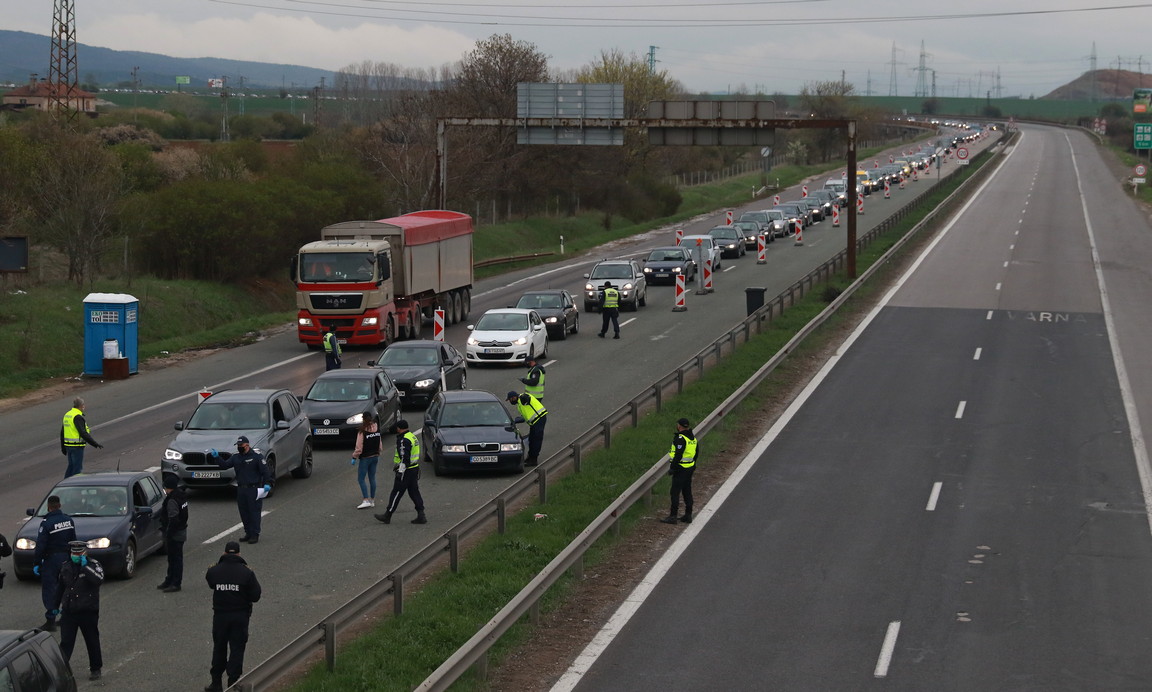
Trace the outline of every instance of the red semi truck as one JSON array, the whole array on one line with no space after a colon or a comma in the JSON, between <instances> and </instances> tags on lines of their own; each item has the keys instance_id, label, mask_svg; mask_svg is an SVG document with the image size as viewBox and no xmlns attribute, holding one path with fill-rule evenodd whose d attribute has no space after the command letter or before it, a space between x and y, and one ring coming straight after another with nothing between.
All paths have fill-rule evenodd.
<instances>
[{"instance_id":1,"label":"red semi truck","mask_svg":"<svg viewBox=\"0 0 1152 692\"><path fill-rule=\"evenodd\" d=\"M400 338L420 338L425 319L432 319L435 308L444 308L446 326L464 320L469 315L473 270L472 217L455 211L427 210L375 221L349 221L327 226L321 232L322 239L302 246L292 263L291 273L297 289L298 338L310 348L321 348L324 327L331 326L340 342L355 345L386 345Z\"/></svg>"}]
</instances>

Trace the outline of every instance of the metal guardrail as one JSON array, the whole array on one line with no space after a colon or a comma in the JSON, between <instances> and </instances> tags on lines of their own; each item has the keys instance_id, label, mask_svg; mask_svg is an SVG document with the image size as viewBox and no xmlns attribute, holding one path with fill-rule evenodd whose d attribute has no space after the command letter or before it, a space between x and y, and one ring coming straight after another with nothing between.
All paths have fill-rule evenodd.
<instances>
[{"instance_id":1,"label":"metal guardrail","mask_svg":"<svg viewBox=\"0 0 1152 692\"><path fill-rule=\"evenodd\" d=\"M392 573L373 584L246 673L237 684L245 692L266 689L322 648L329 671L334 669L337 634L368 612L392 599L393 613L403 613L406 583L446 560L451 571L458 572L462 541L483 530L488 531L492 520L498 533L504 534L508 515L534 495L535 502L546 503L549 483L566 472L580 472L583 456L590 451L611 446L613 432L638 425L641 414L653 408L659 413L669 392L680 394L690 376L701 377L708 364L715 365L725 354L734 352L741 337L745 344L816 286L826 283L847 264L846 249L808 273L728 331L580 435L533 470L518 478L491 500L399 565ZM535 611L543 594L569 569L582 567L583 554L608 530L616 530L618 515L651 495L652 488L663 478L666 468L663 458L607 507L590 525L483 628L419 686L419 690L443 690L487 654L488 649L526 612ZM695 428L700 436L707 433L773 371L808 335L818 327L915 234L987 174L989 166L982 166L980 171L962 185L863 274ZM858 249L866 248L901 219L924 204L924 194L889 217L858 239Z\"/></svg>"}]
</instances>

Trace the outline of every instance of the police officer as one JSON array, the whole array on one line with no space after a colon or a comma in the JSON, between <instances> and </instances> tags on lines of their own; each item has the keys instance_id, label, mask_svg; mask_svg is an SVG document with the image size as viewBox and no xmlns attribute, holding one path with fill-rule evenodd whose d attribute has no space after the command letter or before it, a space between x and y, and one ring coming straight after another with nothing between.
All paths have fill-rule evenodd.
<instances>
[{"instance_id":1,"label":"police officer","mask_svg":"<svg viewBox=\"0 0 1152 692\"><path fill-rule=\"evenodd\" d=\"M182 580L184 544L187 538L188 506L187 491L179 485L178 478L174 475L166 475L163 480L164 491L166 494L159 518L165 542L167 561L167 573L165 579L157 588L166 593L181 591Z\"/></svg>"},{"instance_id":2,"label":"police officer","mask_svg":"<svg viewBox=\"0 0 1152 692\"><path fill-rule=\"evenodd\" d=\"M90 445L98 449L104 447L91 437L89 427L86 422L83 413L86 404L82 398L78 397L73 400L73 407L64 415L60 435L61 451L68 459L65 478L82 473L85 446Z\"/></svg>"},{"instance_id":3,"label":"police officer","mask_svg":"<svg viewBox=\"0 0 1152 692\"><path fill-rule=\"evenodd\" d=\"M420 469L419 465L421 448L419 440L416 435L409 431L409 423L402 419L395 424L396 436L396 451L394 457L394 483L385 513L373 515L378 521L389 524L401 498L406 491L413 501L418 515L411 523L416 524L426 524L425 506L419 489Z\"/></svg>"},{"instance_id":4,"label":"police officer","mask_svg":"<svg viewBox=\"0 0 1152 692\"><path fill-rule=\"evenodd\" d=\"M618 321L620 293L609 281L605 281L602 288L602 292L603 298L601 307L602 321L602 327L598 335L601 339L605 337L610 321L614 331L614 339L620 339L620 330Z\"/></svg>"},{"instance_id":5,"label":"police officer","mask_svg":"<svg viewBox=\"0 0 1152 692\"><path fill-rule=\"evenodd\" d=\"M73 519L61 510L60 496L52 495L47 500L48 513L44 517L38 530L33 561L33 572L41 577L42 601L45 607L46 620L41 629L48 631L56 631L56 618L58 614L59 579L60 569L69 558L70 550L69 544L76 540L75 525Z\"/></svg>"},{"instance_id":6,"label":"police officer","mask_svg":"<svg viewBox=\"0 0 1152 692\"><path fill-rule=\"evenodd\" d=\"M669 451L670 461L669 473L672 477L670 496L670 514L660 521L669 524L674 524L678 522L691 523L693 510L692 479L694 473L697 450L697 441L688 419L682 418L677 421L674 439ZM677 518L680 495L684 496L685 514Z\"/></svg>"},{"instance_id":7,"label":"police officer","mask_svg":"<svg viewBox=\"0 0 1152 692\"><path fill-rule=\"evenodd\" d=\"M325 352L326 362L326 371L340 368L342 363L341 356L342 351L338 340L334 332L333 325L329 324L323 337L323 344Z\"/></svg>"},{"instance_id":8,"label":"police officer","mask_svg":"<svg viewBox=\"0 0 1152 692\"><path fill-rule=\"evenodd\" d=\"M254 544L258 542L261 529L262 498L258 498L258 490L263 489L265 495L271 492L273 479L271 472L262 454L252 448L246 436L240 436L236 441L237 453L219 452L214 449L210 450L210 456L219 468L234 468L237 487L236 495L238 510L246 533L238 540Z\"/></svg>"},{"instance_id":9,"label":"police officer","mask_svg":"<svg viewBox=\"0 0 1152 692\"><path fill-rule=\"evenodd\" d=\"M544 431L547 420L547 411L541 402L529 393L518 394L514 391L509 391L506 396L506 400L515 406L530 428L527 436L528 446L528 453L524 466L532 467L537 466L544 435Z\"/></svg>"},{"instance_id":10,"label":"police officer","mask_svg":"<svg viewBox=\"0 0 1152 692\"><path fill-rule=\"evenodd\" d=\"M216 565L209 568L206 574L206 580L213 593L213 652L210 671L211 683L204 688L205 692L221 692L224 688L221 677L227 672L228 687L235 684L241 677L253 603L261 599L261 587L255 574L240 555L240 545L235 541L229 541Z\"/></svg>"},{"instance_id":11,"label":"police officer","mask_svg":"<svg viewBox=\"0 0 1152 692\"><path fill-rule=\"evenodd\" d=\"M529 368L527 375L519 380L525 385L525 391L533 396L538 400L542 401L544 397L545 379L546 373L544 367L538 364L535 356L531 355L525 361Z\"/></svg>"},{"instance_id":12,"label":"police officer","mask_svg":"<svg viewBox=\"0 0 1152 692\"><path fill-rule=\"evenodd\" d=\"M90 680L101 679L102 659L99 630L99 597L100 587L104 579L104 570L97 560L87 557L87 544L83 541L74 540L69 543L70 559L64 561L59 572L59 589L55 606L60 612L60 649L69 662L74 649L78 630L83 636L89 660Z\"/></svg>"}]
</instances>

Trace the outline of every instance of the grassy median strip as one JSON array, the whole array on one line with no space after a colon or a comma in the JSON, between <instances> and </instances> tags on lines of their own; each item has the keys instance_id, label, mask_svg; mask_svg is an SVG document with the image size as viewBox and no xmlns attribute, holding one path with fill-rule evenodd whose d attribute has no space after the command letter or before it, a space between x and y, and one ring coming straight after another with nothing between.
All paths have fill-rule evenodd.
<instances>
[{"instance_id":1,"label":"grassy median strip","mask_svg":"<svg viewBox=\"0 0 1152 692\"><path fill-rule=\"evenodd\" d=\"M444 571L431 577L418 593L406 595L404 615L385 617L373 631L339 649L334 673L317 665L293 690L411 690L460 647L533 578L614 499L667 451L676 418L702 419L773 356L803 327L826 307L828 298L846 288L849 279L839 275L829 283L830 291L817 288L779 317L763 332L725 358L723 367L714 367L686 388L683 394L665 402L664 411L643 416L638 427L614 433L612 446L586 456L581 473L566 477L550 488L548 504L531 506L509 519L507 533L483 539L463 558L458 575ZM825 324L701 443L701 468L705 473L719 440L743 423L744 414L755 411L790 391L799 366L839 338L844 325L869 307L898 269L895 263L870 284L857 291L838 314ZM875 242L857 258L862 273L960 183L951 179L932 195L933 199ZM510 631L491 649L490 665L498 665L501 656L530 641L532 626L524 621ZM585 557L585 570L594 569L618 539L608 534ZM541 602L544 613L562 603L572 583L570 577L560 581ZM620 518L622 535L637 528L637 522L651 511L640 504ZM452 687L457 690L485 690L486 684L469 673ZM656 507L663 512L667 481L656 488ZM542 520L533 519L536 513L548 515Z\"/></svg>"}]
</instances>

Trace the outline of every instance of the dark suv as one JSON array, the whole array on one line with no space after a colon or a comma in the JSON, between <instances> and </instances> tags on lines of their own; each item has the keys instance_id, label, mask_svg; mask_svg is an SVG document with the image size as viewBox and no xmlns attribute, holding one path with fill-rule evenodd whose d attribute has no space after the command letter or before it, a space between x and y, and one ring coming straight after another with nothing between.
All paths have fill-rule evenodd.
<instances>
[{"instance_id":1,"label":"dark suv","mask_svg":"<svg viewBox=\"0 0 1152 692\"><path fill-rule=\"evenodd\" d=\"M298 398L287 390L257 389L240 389L213 393L202 399L186 425L180 420L174 426L179 433L165 449L161 468L164 476L175 475L190 488L231 486L235 484L234 469L221 469L208 458L207 450L214 449L235 453L237 437L246 435L252 448L263 455L275 478L289 471L296 478L308 478L313 470L312 440L308 418L303 413Z\"/></svg>"},{"instance_id":2,"label":"dark suv","mask_svg":"<svg viewBox=\"0 0 1152 692\"><path fill-rule=\"evenodd\" d=\"M589 312L598 311L603 300L602 289L605 282L609 283L620 292L620 309L638 310L638 307L646 306L646 279L638 261L627 259L606 259L597 263L589 274L583 275L587 280L584 293L584 311Z\"/></svg>"},{"instance_id":3,"label":"dark suv","mask_svg":"<svg viewBox=\"0 0 1152 692\"><path fill-rule=\"evenodd\" d=\"M50 633L34 630L0 630L0 690L16 690L20 692L76 692L77 688L74 676L55 639Z\"/></svg>"}]
</instances>

